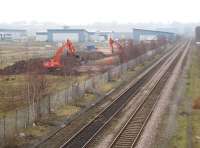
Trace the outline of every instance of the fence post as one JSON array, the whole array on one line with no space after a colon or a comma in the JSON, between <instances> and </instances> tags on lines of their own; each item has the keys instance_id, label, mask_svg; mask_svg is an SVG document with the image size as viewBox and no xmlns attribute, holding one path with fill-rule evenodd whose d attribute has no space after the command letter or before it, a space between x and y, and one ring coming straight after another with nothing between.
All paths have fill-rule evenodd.
<instances>
[{"instance_id":1,"label":"fence post","mask_svg":"<svg viewBox=\"0 0 200 148\"><path fill-rule=\"evenodd\" d=\"M109 69L108 74L108 81L111 81L111 69Z\"/></svg>"},{"instance_id":2,"label":"fence post","mask_svg":"<svg viewBox=\"0 0 200 148\"><path fill-rule=\"evenodd\" d=\"M5 125L6 127L6 122L5 124L6 120L6 116L4 114L3 119L3 137L5 142L6 140L6 130L5 132L6 128Z\"/></svg>"},{"instance_id":3,"label":"fence post","mask_svg":"<svg viewBox=\"0 0 200 148\"><path fill-rule=\"evenodd\" d=\"M67 89L65 89L65 106L67 103Z\"/></svg>"},{"instance_id":4,"label":"fence post","mask_svg":"<svg viewBox=\"0 0 200 148\"><path fill-rule=\"evenodd\" d=\"M30 123L30 103L27 108L28 109L27 114L27 119L29 125Z\"/></svg>"},{"instance_id":5,"label":"fence post","mask_svg":"<svg viewBox=\"0 0 200 148\"><path fill-rule=\"evenodd\" d=\"M18 123L17 125L18 121L18 112L16 108L16 115L15 120L16 118L15 124L15 128L17 134L18 132Z\"/></svg>"},{"instance_id":6,"label":"fence post","mask_svg":"<svg viewBox=\"0 0 200 148\"><path fill-rule=\"evenodd\" d=\"M49 95L48 98L48 112L51 113L51 104L50 99L51 99Z\"/></svg>"}]
</instances>

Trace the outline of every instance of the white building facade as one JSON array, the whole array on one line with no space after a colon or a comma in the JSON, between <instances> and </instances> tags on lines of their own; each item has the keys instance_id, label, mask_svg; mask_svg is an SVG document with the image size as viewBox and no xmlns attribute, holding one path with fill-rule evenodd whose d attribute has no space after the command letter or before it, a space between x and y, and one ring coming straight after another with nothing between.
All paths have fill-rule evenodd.
<instances>
[{"instance_id":1,"label":"white building facade","mask_svg":"<svg viewBox=\"0 0 200 148\"><path fill-rule=\"evenodd\" d=\"M27 35L27 34L26 30L11 29L0 29L0 40L22 40L26 39Z\"/></svg>"},{"instance_id":2,"label":"white building facade","mask_svg":"<svg viewBox=\"0 0 200 148\"><path fill-rule=\"evenodd\" d=\"M89 39L89 34L86 30L82 29L50 29L48 30L47 31L47 37L49 42L61 42L67 40L65 39L69 39L73 41L74 42L87 42Z\"/></svg>"}]
</instances>

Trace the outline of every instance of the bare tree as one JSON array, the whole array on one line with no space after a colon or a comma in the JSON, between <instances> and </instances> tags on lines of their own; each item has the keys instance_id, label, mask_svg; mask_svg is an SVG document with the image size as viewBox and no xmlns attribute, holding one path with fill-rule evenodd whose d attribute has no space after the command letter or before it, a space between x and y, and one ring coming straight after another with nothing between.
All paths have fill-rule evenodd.
<instances>
[{"instance_id":1,"label":"bare tree","mask_svg":"<svg viewBox=\"0 0 200 148\"><path fill-rule=\"evenodd\" d=\"M46 96L47 92L48 84L47 80L44 75L40 75L35 73L29 73L28 75L27 73L26 93L27 100L29 105L32 106L33 117L35 122L37 122L41 116L40 111L40 100L44 97Z\"/></svg>"}]
</instances>

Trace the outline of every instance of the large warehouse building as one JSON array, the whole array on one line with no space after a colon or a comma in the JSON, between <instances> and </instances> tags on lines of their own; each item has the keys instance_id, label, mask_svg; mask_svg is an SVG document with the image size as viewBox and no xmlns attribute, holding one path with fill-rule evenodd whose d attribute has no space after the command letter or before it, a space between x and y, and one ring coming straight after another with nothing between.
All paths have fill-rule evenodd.
<instances>
[{"instance_id":1,"label":"large warehouse building","mask_svg":"<svg viewBox=\"0 0 200 148\"><path fill-rule=\"evenodd\" d=\"M84 29L48 29L47 32L47 37L49 42L60 42L66 40L68 38L72 40L74 42L87 42L89 39L89 32Z\"/></svg>"},{"instance_id":2,"label":"large warehouse building","mask_svg":"<svg viewBox=\"0 0 200 148\"><path fill-rule=\"evenodd\" d=\"M156 40L160 37L165 37L167 40L172 41L176 38L176 34L175 33L160 31L149 30L139 29L135 29L134 27L133 32L133 40L137 42L139 42L145 40Z\"/></svg>"},{"instance_id":3,"label":"large warehouse building","mask_svg":"<svg viewBox=\"0 0 200 148\"><path fill-rule=\"evenodd\" d=\"M48 29L47 32L36 32L36 40L39 41L57 42L61 42L67 39L68 38L74 42L86 42L91 41L100 42L108 40L109 37L111 37L114 39L131 39L132 37L132 33L130 32L121 32L107 31L103 31L89 32L84 29L74 29L66 28L66 27L62 29Z\"/></svg>"},{"instance_id":4,"label":"large warehouse building","mask_svg":"<svg viewBox=\"0 0 200 148\"><path fill-rule=\"evenodd\" d=\"M200 26L197 26L195 29L195 40L197 45L200 45Z\"/></svg>"},{"instance_id":5,"label":"large warehouse building","mask_svg":"<svg viewBox=\"0 0 200 148\"><path fill-rule=\"evenodd\" d=\"M12 29L0 29L0 40L22 40L26 38L27 34L26 30Z\"/></svg>"}]
</instances>

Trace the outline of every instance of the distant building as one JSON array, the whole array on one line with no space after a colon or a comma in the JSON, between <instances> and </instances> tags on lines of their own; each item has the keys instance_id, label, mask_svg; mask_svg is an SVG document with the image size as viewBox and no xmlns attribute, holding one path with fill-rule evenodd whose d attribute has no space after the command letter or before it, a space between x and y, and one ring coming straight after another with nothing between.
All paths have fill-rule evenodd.
<instances>
[{"instance_id":1,"label":"distant building","mask_svg":"<svg viewBox=\"0 0 200 148\"><path fill-rule=\"evenodd\" d=\"M48 41L47 34L47 32L36 32L36 41Z\"/></svg>"},{"instance_id":2,"label":"distant building","mask_svg":"<svg viewBox=\"0 0 200 148\"><path fill-rule=\"evenodd\" d=\"M132 37L132 32L121 32L107 31L105 32L99 31L95 32L89 32L91 42L92 41L105 41L109 39L109 37L112 37L114 39L131 39Z\"/></svg>"},{"instance_id":3,"label":"distant building","mask_svg":"<svg viewBox=\"0 0 200 148\"><path fill-rule=\"evenodd\" d=\"M133 32L113 32L112 36L114 40L115 39L132 39L133 38L132 33Z\"/></svg>"},{"instance_id":4,"label":"distant building","mask_svg":"<svg viewBox=\"0 0 200 148\"><path fill-rule=\"evenodd\" d=\"M65 26L67 25L63 26L63 29L70 29L70 26Z\"/></svg>"},{"instance_id":5,"label":"distant building","mask_svg":"<svg viewBox=\"0 0 200 148\"><path fill-rule=\"evenodd\" d=\"M47 32L47 40L50 42L60 42L66 40L68 38L74 42L87 42L89 39L89 32L84 29L48 29Z\"/></svg>"},{"instance_id":6,"label":"distant building","mask_svg":"<svg viewBox=\"0 0 200 148\"><path fill-rule=\"evenodd\" d=\"M108 40L108 37L111 36L112 32L102 32L96 31L98 32L89 32L89 40L91 41L100 42Z\"/></svg>"},{"instance_id":7,"label":"distant building","mask_svg":"<svg viewBox=\"0 0 200 148\"><path fill-rule=\"evenodd\" d=\"M197 26L195 29L195 40L196 44L200 46L200 26Z\"/></svg>"},{"instance_id":8,"label":"distant building","mask_svg":"<svg viewBox=\"0 0 200 148\"><path fill-rule=\"evenodd\" d=\"M176 34L171 32L157 31L152 30L136 29L134 27L133 32L133 40L137 42L139 42L145 40L156 40L160 37L164 37L168 40L171 41L175 40L176 36Z\"/></svg>"},{"instance_id":9,"label":"distant building","mask_svg":"<svg viewBox=\"0 0 200 148\"><path fill-rule=\"evenodd\" d=\"M0 40L22 40L26 38L27 37L27 33L26 30L12 29L0 29Z\"/></svg>"}]
</instances>

